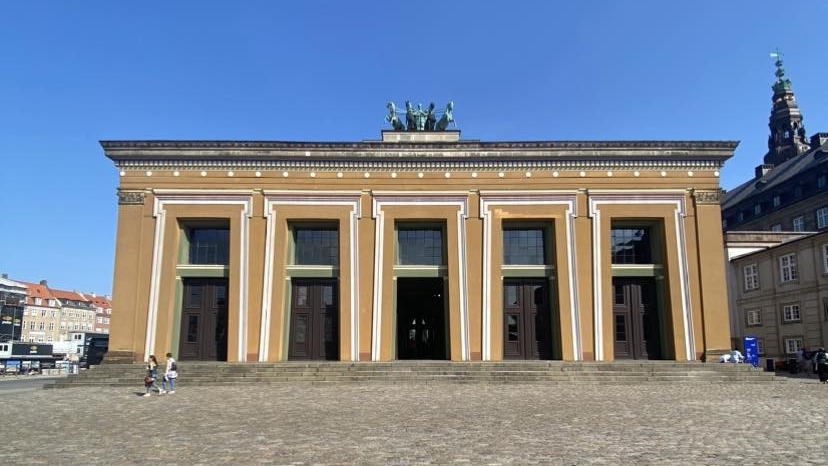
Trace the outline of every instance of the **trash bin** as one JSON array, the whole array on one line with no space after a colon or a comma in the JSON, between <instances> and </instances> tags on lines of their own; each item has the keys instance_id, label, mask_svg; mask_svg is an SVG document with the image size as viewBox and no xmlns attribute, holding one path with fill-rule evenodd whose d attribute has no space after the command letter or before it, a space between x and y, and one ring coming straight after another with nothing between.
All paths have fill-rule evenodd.
<instances>
[{"instance_id":1,"label":"trash bin","mask_svg":"<svg viewBox=\"0 0 828 466\"><path fill-rule=\"evenodd\" d=\"M787 366L790 374L797 374L799 371L798 360L795 358L789 358L787 361Z\"/></svg>"},{"instance_id":2,"label":"trash bin","mask_svg":"<svg viewBox=\"0 0 828 466\"><path fill-rule=\"evenodd\" d=\"M765 367L765 371L770 372L775 372L775 363L774 359L770 358L769 357L766 361Z\"/></svg>"}]
</instances>

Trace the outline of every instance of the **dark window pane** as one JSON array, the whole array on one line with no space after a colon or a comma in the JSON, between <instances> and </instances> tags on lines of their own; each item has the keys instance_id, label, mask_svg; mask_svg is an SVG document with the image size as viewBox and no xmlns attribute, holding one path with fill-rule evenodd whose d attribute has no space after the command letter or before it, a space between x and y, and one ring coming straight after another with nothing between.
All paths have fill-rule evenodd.
<instances>
[{"instance_id":1,"label":"dark window pane","mask_svg":"<svg viewBox=\"0 0 828 466\"><path fill-rule=\"evenodd\" d=\"M615 341L626 341L627 339L626 334L625 315L615 315Z\"/></svg>"},{"instance_id":2,"label":"dark window pane","mask_svg":"<svg viewBox=\"0 0 828 466\"><path fill-rule=\"evenodd\" d=\"M294 263L297 265L325 265L338 266L339 250L338 229L324 229L296 228L293 232L294 237L295 253Z\"/></svg>"},{"instance_id":3,"label":"dark window pane","mask_svg":"<svg viewBox=\"0 0 828 466\"><path fill-rule=\"evenodd\" d=\"M193 343L197 342L198 328L198 316L194 315L190 315L188 319L187 332L187 343Z\"/></svg>"},{"instance_id":4,"label":"dark window pane","mask_svg":"<svg viewBox=\"0 0 828 466\"><path fill-rule=\"evenodd\" d=\"M295 331L295 337L294 341L297 343L305 343L306 339L307 323L307 316L298 316L296 320Z\"/></svg>"},{"instance_id":5,"label":"dark window pane","mask_svg":"<svg viewBox=\"0 0 828 466\"><path fill-rule=\"evenodd\" d=\"M192 308L197 308L202 306L202 287L199 285L192 285L188 287L187 300L187 307Z\"/></svg>"},{"instance_id":6,"label":"dark window pane","mask_svg":"<svg viewBox=\"0 0 828 466\"><path fill-rule=\"evenodd\" d=\"M331 306L335 305L334 300L333 286L328 285L324 285L322 288L322 296L323 306Z\"/></svg>"},{"instance_id":7,"label":"dark window pane","mask_svg":"<svg viewBox=\"0 0 828 466\"><path fill-rule=\"evenodd\" d=\"M508 341L518 341L519 337L518 330L518 320L517 316L513 315L507 315L507 327Z\"/></svg>"},{"instance_id":8,"label":"dark window pane","mask_svg":"<svg viewBox=\"0 0 828 466\"><path fill-rule=\"evenodd\" d=\"M504 229L503 234L504 260L504 265L545 265L545 256L544 230L541 228L531 228L529 229Z\"/></svg>"},{"instance_id":9,"label":"dark window pane","mask_svg":"<svg viewBox=\"0 0 828 466\"><path fill-rule=\"evenodd\" d=\"M515 285L506 285L505 288L506 298L506 302L508 306L517 306L519 303L519 296L520 287Z\"/></svg>"},{"instance_id":10,"label":"dark window pane","mask_svg":"<svg viewBox=\"0 0 828 466\"><path fill-rule=\"evenodd\" d=\"M399 265L427 265L438 266L444 264L443 252L442 229L438 228L399 228L398 233L399 257Z\"/></svg>"},{"instance_id":11,"label":"dark window pane","mask_svg":"<svg viewBox=\"0 0 828 466\"><path fill-rule=\"evenodd\" d=\"M299 307L308 307L308 286L296 286L296 305Z\"/></svg>"},{"instance_id":12,"label":"dark window pane","mask_svg":"<svg viewBox=\"0 0 828 466\"><path fill-rule=\"evenodd\" d=\"M218 307L226 305L226 287L222 285L218 285L214 287L215 299L215 307Z\"/></svg>"},{"instance_id":13,"label":"dark window pane","mask_svg":"<svg viewBox=\"0 0 828 466\"><path fill-rule=\"evenodd\" d=\"M324 324L325 343L331 343L334 341L333 324L334 320L334 316L329 315L325 315Z\"/></svg>"},{"instance_id":14,"label":"dark window pane","mask_svg":"<svg viewBox=\"0 0 828 466\"><path fill-rule=\"evenodd\" d=\"M622 305L625 304L625 299L624 288L621 286L613 286L614 294L614 304Z\"/></svg>"},{"instance_id":15,"label":"dark window pane","mask_svg":"<svg viewBox=\"0 0 828 466\"><path fill-rule=\"evenodd\" d=\"M622 228L620 229L612 229L611 235L612 239L612 264L647 264L652 263L649 228Z\"/></svg>"},{"instance_id":16,"label":"dark window pane","mask_svg":"<svg viewBox=\"0 0 828 466\"><path fill-rule=\"evenodd\" d=\"M192 228L188 232L190 246L188 264L221 265L229 265L229 229L211 228Z\"/></svg>"}]
</instances>

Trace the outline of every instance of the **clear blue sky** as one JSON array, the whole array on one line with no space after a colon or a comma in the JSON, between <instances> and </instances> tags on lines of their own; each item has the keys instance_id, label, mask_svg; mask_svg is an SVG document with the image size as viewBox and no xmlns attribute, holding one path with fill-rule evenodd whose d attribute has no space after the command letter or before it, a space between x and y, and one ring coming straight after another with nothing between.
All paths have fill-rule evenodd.
<instances>
[{"instance_id":1,"label":"clear blue sky","mask_svg":"<svg viewBox=\"0 0 828 466\"><path fill-rule=\"evenodd\" d=\"M664 1L490 2L468 1L328 1L290 2L257 1L127 2L98 1L4 2L0 5L0 226L0 270L22 280L48 279L51 286L104 293L111 290L116 208L116 172L97 144L100 139L158 139L358 140L379 138L387 100L443 103L454 99L456 120L465 138L488 140L712 139L742 141L723 173L722 185L730 189L748 178L766 150L773 67L768 52L780 47L809 132L828 131L828 97L824 19L828 14L827 2L731 1L668 2Z\"/></svg>"}]
</instances>

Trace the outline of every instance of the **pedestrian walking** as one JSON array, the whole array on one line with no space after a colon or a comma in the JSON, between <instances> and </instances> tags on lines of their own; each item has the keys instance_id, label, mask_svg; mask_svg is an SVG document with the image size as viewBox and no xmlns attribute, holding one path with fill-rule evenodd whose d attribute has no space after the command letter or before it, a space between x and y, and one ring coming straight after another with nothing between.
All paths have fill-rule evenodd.
<instances>
[{"instance_id":1,"label":"pedestrian walking","mask_svg":"<svg viewBox=\"0 0 828 466\"><path fill-rule=\"evenodd\" d=\"M817 372L820 382L824 384L828 382L828 355L824 348L819 348L814 358L815 358Z\"/></svg>"},{"instance_id":2,"label":"pedestrian walking","mask_svg":"<svg viewBox=\"0 0 828 466\"><path fill-rule=\"evenodd\" d=\"M171 353L166 353L166 366L164 375L162 381L162 388L160 394L166 394L164 393L175 394L175 384L177 377L177 364ZM167 384L169 384L169 391L167 391Z\"/></svg>"},{"instance_id":3,"label":"pedestrian walking","mask_svg":"<svg viewBox=\"0 0 828 466\"><path fill-rule=\"evenodd\" d=\"M157 384L157 367L158 365L156 357L154 355L150 355L148 360L146 366L147 373L144 379L146 393L142 396L149 397L152 389L155 389L160 395L161 389Z\"/></svg>"}]
</instances>

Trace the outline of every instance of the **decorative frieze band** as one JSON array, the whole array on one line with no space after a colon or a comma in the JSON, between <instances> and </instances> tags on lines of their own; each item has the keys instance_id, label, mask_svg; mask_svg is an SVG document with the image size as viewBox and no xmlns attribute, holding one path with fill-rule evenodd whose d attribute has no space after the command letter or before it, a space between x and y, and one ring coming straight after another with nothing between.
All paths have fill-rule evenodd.
<instances>
[{"instance_id":1,"label":"decorative frieze band","mask_svg":"<svg viewBox=\"0 0 828 466\"><path fill-rule=\"evenodd\" d=\"M143 205L145 200L145 193L141 191L119 191L118 194L118 201L119 205Z\"/></svg>"},{"instance_id":2,"label":"decorative frieze band","mask_svg":"<svg viewBox=\"0 0 828 466\"><path fill-rule=\"evenodd\" d=\"M693 193L694 198L697 205L719 205L723 195L723 191L720 189L716 190L695 190Z\"/></svg>"},{"instance_id":3,"label":"decorative frieze band","mask_svg":"<svg viewBox=\"0 0 828 466\"><path fill-rule=\"evenodd\" d=\"M133 160L116 162L117 169L134 170L173 169L192 170L242 170L247 169L309 171L440 171L450 170L463 171L538 170L680 170L688 171L721 170L722 162L715 160L673 161L667 160L489 160L467 161L443 161L431 159L422 160L392 161L363 161L357 160L305 161L287 160L277 161L233 160Z\"/></svg>"}]
</instances>

